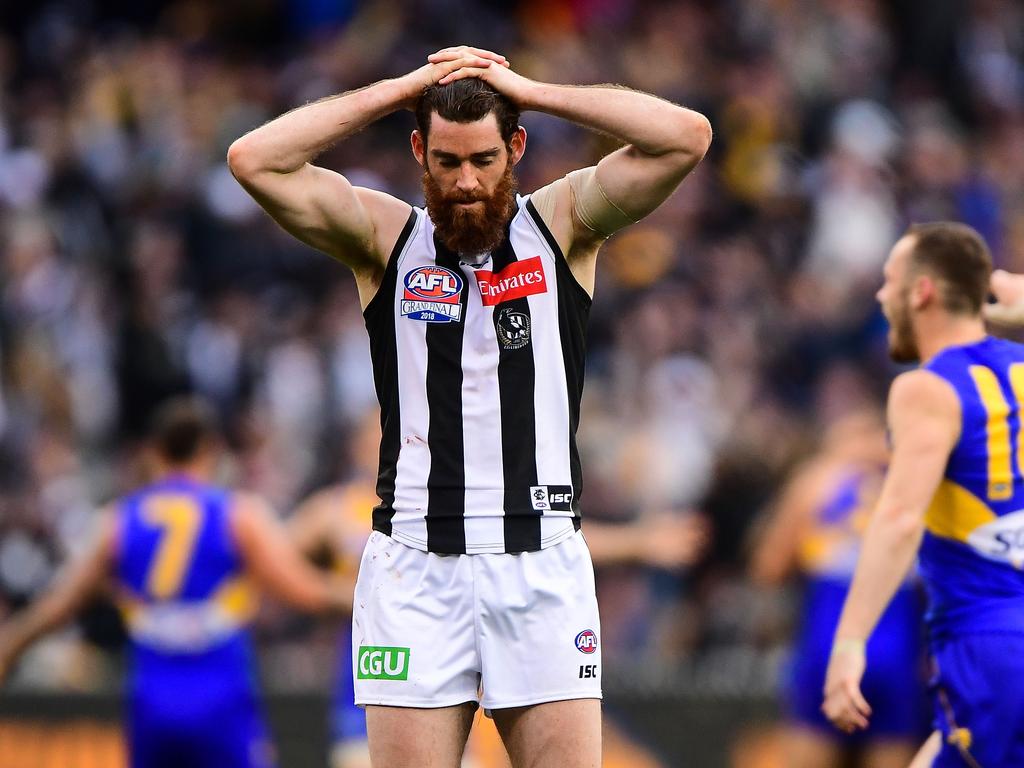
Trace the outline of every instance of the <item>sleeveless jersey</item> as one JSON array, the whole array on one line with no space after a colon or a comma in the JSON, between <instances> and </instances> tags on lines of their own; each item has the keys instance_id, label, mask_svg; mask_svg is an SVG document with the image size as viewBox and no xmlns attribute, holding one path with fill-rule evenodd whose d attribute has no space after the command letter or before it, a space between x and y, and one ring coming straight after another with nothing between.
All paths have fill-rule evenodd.
<instances>
[{"instance_id":1,"label":"sleeveless jersey","mask_svg":"<svg viewBox=\"0 0 1024 768\"><path fill-rule=\"evenodd\" d=\"M813 648L828 656L844 602L852 580L870 513L879 494L884 474L882 466L875 470L851 468L844 472L838 472L831 489L816 510L810 530L801 539L798 550L800 569L806 581L806 592L803 600L800 645L806 652ZM875 634L891 636L897 634L916 637L916 627L920 620L920 611L910 580L900 587L881 619Z\"/></svg>"},{"instance_id":2,"label":"sleeveless jersey","mask_svg":"<svg viewBox=\"0 0 1024 768\"><path fill-rule=\"evenodd\" d=\"M375 384L381 407L382 435L377 491L380 501L373 514L374 529L422 551L457 554L535 551L556 544L579 529L580 463L575 440L583 384L586 323L592 299L575 279L557 243L527 197L519 197L504 239L478 267L464 263L435 237L433 224L424 209L414 208L388 262L382 283L364 313L373 360Z\"/></svg>"},{"instance_id":3,"label":"sleeveless jersey","mask_svg":"<svg viewBox=\"0 0 1024 768\"><path fill-rule=\"evenodd\" d=\"M835 472L828 491L816 508L810 528L799 543L799 565L806 582L799 627L791 657L787 679L786 702L791 719L834 733L819 707L834 635L855 569L867 523L879 493L885 468L850 467ZM875 709L867 733L847 738L834 731L836 741L843 744L886 736L915 737L923 719L924 690L919 675L921 608L917 593L909 581L901 586L883 613L867 645L868 666L861 685Z\"/></svg>"},{"instance_id":4,"label":"sleeveless jersey","mask_svg":"<svg viewBox=\"0 0 1024 768\"><path fill-rule=\"evenodd\" d=\"M172 478L150 486L126 498L121 504L119 551L117 566L119 600L130 636L135 647L166 654L196 655L208 652L242 635L255 609L255 596L243 572L243 565L230 533L228 517L230 492L181 478Z\"/></svg>"},{"instance_id":5,"label":"sleeveless jersey","mask_svg":"<svg viewBox=\"0 0 1024 768\"><path fill-rule=\"evenodd\" d=\"M928 623L933 637L974 632L1024 632L1024 481L1024 431L1021 420L1021 404L1024 400L1024 345L989 337L977 343L945 349L924 367L953 386L961 405L961 434L949 458L944 477L926 515L926 528L920 553L920 569L929 593Z\"/></svg>"}]
</instances>

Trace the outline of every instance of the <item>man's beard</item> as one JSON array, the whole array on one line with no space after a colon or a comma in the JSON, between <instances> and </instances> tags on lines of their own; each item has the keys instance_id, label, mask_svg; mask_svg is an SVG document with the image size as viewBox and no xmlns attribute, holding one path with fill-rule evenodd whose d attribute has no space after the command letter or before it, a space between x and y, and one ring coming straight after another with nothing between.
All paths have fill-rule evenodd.
<instances>
[{"instance_id":1,"label":"man's beard","mask_svg":"<svg viewBox=\"0 0 1024 768\"><path fill-rule=\"evenodd\" d=\"M899 363L911 363L920 361L920 355L916 341L907 302L908 296L903 296L899 307L891 313L889 343L889 355L892 360Z\"/></svg>"},{"instance_id":2,"label":"man's beard","mask_svg":"<svg viewBox=\"0 0 1024 768\"><path fill-rule=\"evenodd\" d=\"M456 191L446 196L428 170L424 170L423 185L427 211L434 224L438 239L450 250L458 254L478 254L491 251L500 244L504 237L506 226L514 210L517 182L511 162L509 162L493 194L489 197ZM483 207L465 208L457 203L482 201Z\"/></svg>"}]
</instances>

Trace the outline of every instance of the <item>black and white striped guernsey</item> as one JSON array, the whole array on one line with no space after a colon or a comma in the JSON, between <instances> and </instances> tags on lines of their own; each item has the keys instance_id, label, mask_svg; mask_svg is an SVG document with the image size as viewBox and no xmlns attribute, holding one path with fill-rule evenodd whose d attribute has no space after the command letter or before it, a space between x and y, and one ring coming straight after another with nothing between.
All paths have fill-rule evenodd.
<instances>
[{"instance_id":1,"label":"black and white striped guernsey","mask_svg":"<svg viewBox=\"0 0 1024 768\"><path fill-rule=\"evenodd\" d=\"M373 513L373 528L417 549L439 553L508 553L534 551L556 544L579 529L580 463L575 440L584 378L585 334L591 299L572 274L556 241L527 197L519 197L504 240L478 268L463 263L434 237L434 226L424 209L414 208L388 262L381 285L364 312L381 410L382 436L377 491L381 501Z\"/></svg>"}]
</instances>

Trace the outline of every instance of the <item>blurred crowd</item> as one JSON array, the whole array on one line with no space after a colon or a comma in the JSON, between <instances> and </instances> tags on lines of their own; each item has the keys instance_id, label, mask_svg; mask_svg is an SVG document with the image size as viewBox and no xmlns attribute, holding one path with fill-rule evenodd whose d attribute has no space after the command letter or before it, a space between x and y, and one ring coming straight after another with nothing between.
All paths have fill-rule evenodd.
<instances>
[{"instance_id":1,"label":"blurred crowd","mask_svg":"<svg viewBox=\"0 0 1024 768\"><path fill-rule=\"evenodd\" d=\"M291 107L417 68L434 49L465 42L497 50L529 78L565 83L617 82L660 95L708 114L716 132L711 154L655 215L612 239L604 248L591 323L580 445L585 468L584 516L625 524L663 514L704 516L712 531L706 551L686 570L622 564L599 573L607 660L676 662L715 648L770 646L778 639L745 572L752 531L789 469L811 450L825 426L854 408L877 404L895 370L886 358L885 323L872 300L888 249L908 222L950 218L965 221L984 233L1000 266L1024 271L1024 7L1011 0L726 0L526 0L497 4L459 0L224 0L64 1L0 6L0 616L36 594L86 534L95 508L139 480L139 440L154 405L173 393L196 391L217 405L234 455L227 479L265 494L284 516L314 489L347 476L355 424L375 405L366 335L349 272L281 232L233 180L225 164L226 148L239 135ZM408 148L411 114L395 114L320 158L355 182L420 202L420 174ZM545 115L525 113L530 145L518 172L526 193L612 150L607 140ZM113 646L117 631L101 609L85 626L91 640ZM269 644L303 631L277 618L263 629Z\"/></svg>"}]
</instances>

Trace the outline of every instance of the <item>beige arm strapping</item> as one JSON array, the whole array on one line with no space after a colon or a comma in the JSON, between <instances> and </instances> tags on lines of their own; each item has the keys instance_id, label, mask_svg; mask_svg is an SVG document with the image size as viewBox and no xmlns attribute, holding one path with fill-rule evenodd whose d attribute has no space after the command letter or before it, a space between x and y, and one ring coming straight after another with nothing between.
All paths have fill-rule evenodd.
<instances>
[{"instance_id":1,"label":"beige arm strapping","mask_svg":"<svg viewBox=\"0 0 1024 768\"><path fill-rule=\"evenodd\" d=\"M597 167L591 166L571 172L567 175L572 195L573 209L582 224L597 235L607 237L626 226L637 222L609 199L600 185L596 175Z\"/></svg>"},{"instance_id":2,"label":"beige arm strapping","mask_svg":"<svg viewBox=\"0 0 1024 768\"><path fill-rule=\"evenodd\" d=\"M568 173L564 178L569 184L574 214L585 227L596 234L605 238L635 221L608 199L596 178L596 165ZM554 220L558 188L563 182L562 178L535 191L529 198L545 223L551 228Z\"/></svg>"}]
</instances>

